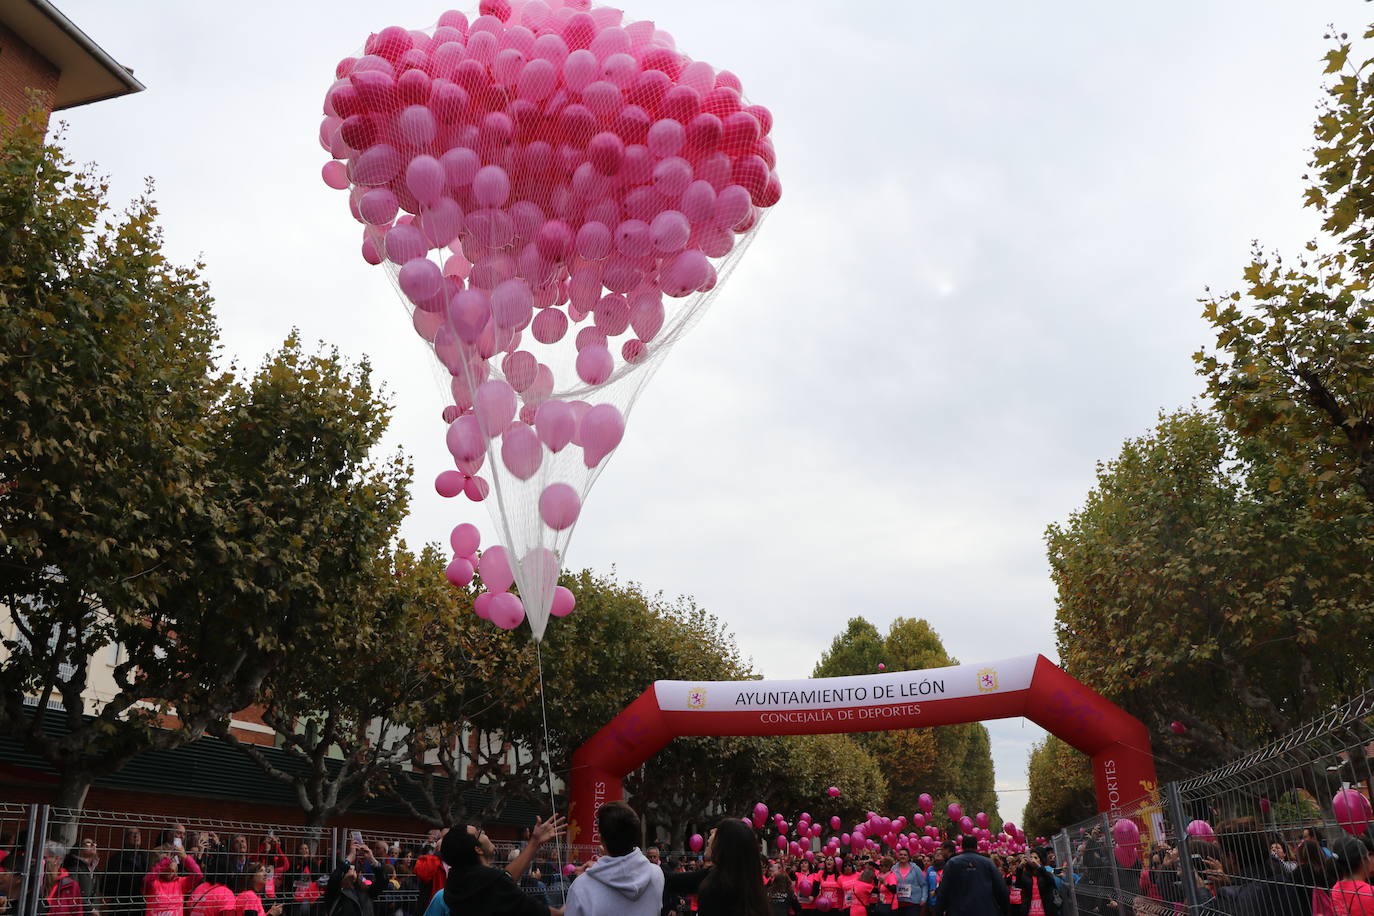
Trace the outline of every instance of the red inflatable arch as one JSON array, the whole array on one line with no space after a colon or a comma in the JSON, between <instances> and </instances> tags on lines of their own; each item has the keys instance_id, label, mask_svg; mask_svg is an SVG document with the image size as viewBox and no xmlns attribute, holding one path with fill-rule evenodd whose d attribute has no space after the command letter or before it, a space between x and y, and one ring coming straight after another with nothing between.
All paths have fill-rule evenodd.
<instances>
[{"instance_id":1,"label":"red inflatable arch","mask_svg":"<svg viewBox=\"0 0 1374 916\"><path fill-rule=\"evenodd\" d=\"M986 664L819 679L717 682L657 681L573 754L570 783L569 838L573 844L597 844L594 813L603 803L623 797L622 777L648 760L676 736L768 735L856 732L937 726L1024 716L1092 758L1099 810L1109 813L1155 789L1156 776L1148 731L1141 722L1076 680L1041 655L1012 658Z\"/></svg>"}]
</instances>

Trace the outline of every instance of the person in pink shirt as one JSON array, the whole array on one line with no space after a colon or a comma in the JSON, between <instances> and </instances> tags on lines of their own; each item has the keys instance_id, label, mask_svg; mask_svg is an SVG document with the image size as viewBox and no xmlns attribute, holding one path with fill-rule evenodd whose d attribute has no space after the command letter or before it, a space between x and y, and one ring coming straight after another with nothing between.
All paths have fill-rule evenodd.
<instances>
[{"instance_id":1,"label":"person in pink shirt","mask_svg":"<svg viewBox=\"0 0 1374 916\"><path fill-rule=\"evenodd\" d=\"M240 878L241 888L236 896L238 912L243 916L281 916L283 909L281 904L274 905L269 909L265 909L261 898L266 891L268 866L259 862Z\"/></svg>"},{"instance_id":2,"label":"person in pink shirt","mask_svg":"<svg viewBox=\"0 0 1374 916\"><path fill-rule=\"evenodd\" d=\"M838 910L843 904L843 890L838 870L839 866L835 858L827 858L823 861L818 888L816 895L816 909Z\"/></svg>"},{"instance_id":3,"label":"person in pink shirt","mask_svg":"<svg viewBox=\"0 0 1374 916\"><path fill-rule=\"evenodd\" d=\"M852 898L850 902L850 916L867 916L871 904L877 899L874 890L878 880L871 862L862 862L863 870L855 875L849 889Z\"/></svg>"},{"instance_id":4,"label":"person in pink shirt","mask_svg":"<svg viewBox=\"0 0 1374 916\"><path fill-rule=\"evenodd\" d=\"M189 894L187 900L187 916L239 916L237 899L229 884L238 874L231 871L228 854L221 853L209 856L203 869L203 880Z\"/></svg>"},{"instance_id":5,"label":"person in pink shirt","mask_svg":"<svg viewBox=\"0 0 1374 916\"><path fill-rule=\"evenodd\" d=\"M143 878L143 889L147 916L185 916L186 895L201 882L203 875L198 863L181 848L172 848L172 854L162 857Z\"/></svg>"},{"instance_id":6,"label":"person in pink shirt","mask_svg":"<svg viewBox=\"0 0 1374 916\"><path fill-rule=\"evenodd\" d=\"M804 859L798 863L794 886L794 891L802 911L816 910L815 899L819 884L812 870L810 861Z\"/></svg>"},{"instance_id":7,"label":"person in pink shirt","mask_svg":"<svg viewBox=\"0 0 1374 916\"><path fill-rule=\"evenodd\" d=\"M1370 860L1368 852L1360 840L1352 836L1342 836L1330 845L1335 855L1336 871L1338 879L1330 891L1331 904L1337 916L1374 916L1374 885L1369 884L1370 870Z\"/></svg>"}]
</instances>

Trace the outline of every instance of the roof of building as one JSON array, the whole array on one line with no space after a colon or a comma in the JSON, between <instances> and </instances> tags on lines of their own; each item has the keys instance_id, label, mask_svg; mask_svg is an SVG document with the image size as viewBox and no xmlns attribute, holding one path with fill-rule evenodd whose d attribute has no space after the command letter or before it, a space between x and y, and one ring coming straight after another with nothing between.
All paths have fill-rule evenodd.
<instances>
[{"instance_id":1,"label":"roof of building","mask_svg":"<svg viewBox=\"0 0 1374 916\"><path fill-rule=\"evenodd\" d=\"M143 752L114 774L96 779L96 787L209 799L221 799L296 808L298 803L293 787L267 776L249 757L219 738L205 737L177 749ZM46 761L24 749L14 738L0 734L0 763L51 779L57 773ZM523 826L533 823L537 809L521 799L510 799L499 816L487 819L489 823ZM359 813L409 817L409 812L394 798L379 796L362 800L351 809ZM305 772L305 764L279 747L257 746L276 768L292 774ZM485 805L487 792L481 786L472 785L462 793L470 808L479 809ZM66 732L66 716L59 714L46 717L43 731L57 736ZM419 809L425 807L418 793L400 788Z\"/></svg>"},{"instance_id":2,"label":"roof of building","mask_svg":"<svg viewBox=\"0 0 1374 916\"><path fill-rule=\"evenodd\" d=\"M145 88L129 69L121 65L47 0L7 0L0 4L0 22L54 65L60 72L53 109L61 110L141 91Z\"/></svg>"}]
</instances>

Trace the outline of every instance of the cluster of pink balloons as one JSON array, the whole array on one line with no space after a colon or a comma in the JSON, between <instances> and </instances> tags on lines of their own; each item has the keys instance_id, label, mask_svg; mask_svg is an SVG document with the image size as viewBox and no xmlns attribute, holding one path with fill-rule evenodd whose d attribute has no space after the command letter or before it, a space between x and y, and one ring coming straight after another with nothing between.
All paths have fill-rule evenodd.
<instances>
[{"instance_id":1,"label":"cluster of pink balloons","mask_svg":"<svg viewBox=\"0 0 1374 916\"><path fill-rule=\"evenodd\" d=\"M931 821L929 796L922 795L925 812L893 818L869 811L864 819L845 830L841 817L833 814L825 823L814 821L809 813L802 812L792 824L780 813L773 813L771 819L774 846L779 853L810 860L842 854L846 849L852 854L889 848L890 852L905 849L913 853L931 854L949 834ZM981 811L972 818L963 815L960 807L952 804L949 809L959 809L958 827L964 831L954 837L957 842L965 834L977 837L980 851L1000 853L1024 852L1028 847L1026 835L1013 823L1007 821L996 835L989 829L990 817ZM743 821L762 832L770 822L769 807L760 801ZM818 852L812 849L814 840L823 840Z\"/></svg>"},{"instance_id":2,"label":"cluster of pink balloons","mask_svg":"<svg viewBox=\"0 0 1374 916\"><path fill-rule=\"evenodd\" d=\"M569 531L581 514L578 480L537 477L567 448L593 470L621 443L625 422L621 409L596 397L599 388L651 357L686 309L672 304L709 292L717 284L721 265L781 195L768 109L746 102L738 77L677 52L672 37L647 21L627 22L620 11L581 0L482 0L477 17L445 11L432 33L391 26L369 37L360 55L341 60L325 97L319 140L332 157L322 168L326 185L348 192L350 212L363 227L362 255L369 263L387 265L412 309L412 324L451 375L447 441L456 468L435 479L439 494L485 500L493 485L480 473L488 460L518 481L537 481L531 509L551 534ZM516 606L491 599L491 619L499 623L512 617Z\"/></svg>"},{"instance_id":3,"label":"cluster of pink balloons","mask_svg":"<svg viewBox=\"0 0 1374 916\"><path fill-rule=\"evenodd\" d=\"M472 582L475 574L479 574L484 588L473 600L474 613L507 631L520 625L525 615L523 605L518 596L510 591L515 581L506 549L499 545L490 546L479 554L480 532L473 524L463 523L453 529L450 540L454 555L445 572L447 580L456 587L465 587ZM555 586L551 613L555 616L565 616L574 610L575 597L570 590L562 586ZM555 576L557 568L555 559L553 569Z\"/></svg>"},{"instance_id":4,"label":"cluster of pink balloons","mask_svg":"<svg viewBox=\"0 0 1374 916\"><path fill-rule=\"evenodd\" d=\"M1121 867L1130 868L1137 864L1140 858L1140 834L1139 825L1133 820L1129 818L1121 818L1115 822L1112 828L1114 858Z\"/></svg>"}]
</instances>

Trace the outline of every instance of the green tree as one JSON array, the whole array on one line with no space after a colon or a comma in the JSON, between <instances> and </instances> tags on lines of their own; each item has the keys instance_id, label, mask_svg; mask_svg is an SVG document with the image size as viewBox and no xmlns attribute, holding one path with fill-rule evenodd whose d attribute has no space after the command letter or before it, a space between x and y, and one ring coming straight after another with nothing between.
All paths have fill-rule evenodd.
<instances>
[{"instance_id":1,"label":"green tree","mask_svg":"<svg viewBox=\"0 0 1374 916\"><path fill-rule=\"evenodd\" d=\"M434 827L481 822L500 815L511 799L545 802L548 776L541 729L533 727L532 710L539 708L538 681L533 646L521 636L498 629L473 614L472 604L481 580L465 588L454 588L443 578L444 559L435 548L427 548L420 558L420 574L414 582L424 593L415 603L425 637L408 665L428 689L402 707L402 722L407 732L405 755L391 767L384 785L390 795L419 820Z\"/></svg>"},{"instance_id":2,"label":"green tree","mask_svg":"<svg viewBox=\"0 0 1374 916\"><path fill-rule=\"evenodd\" d=\"M261 684L307 625L329 629L327 591L347 588L394 533L405 508L407 469L400 457L377 467L367 456L386 424L386 408L370 386L366 365L350 370L332 356L304 357L293 339L246 384L215 368L216 330L199 268L170 265L162 255L155 205L144 195L119 217L108 215L104 186L90 171L77 171L56 146L45 146L40 121L33 116L0 138L0 600L12 626L0 665L0 730L58 770L57 804L80 808L91 783L146 750L182 745L253 700ZM112 658L113 695L88 706L92 669Z\"/></svg>"},{"instance_id":3,"label":"green tree","mask_svg":"<svg viewBox=\"0 0 1374 916\"><path fill-rule=\"evenodd\" d=\"M1227 425L1245 436L1265 439L1274 455L1272 486L1299 486L1318 504L1355 487L1374 505L1374 298L1369 295L1374 266L1369 244L1374 233L1374 134L1369 127L1374 111L1374 60L1349 65L1350 44L1342 34L1339 45L1327 55L1327 73L1333 76L1314 128L1316 140L1305 204L1322 214L1324 235L1289 260L1257 249L1244 272L1245 290L1204 299L1204 315L1216 332L1215 348L1195 355L1209 391Z\"/></svg>"},{"instance_id":4,"label":"green tree","mask_svg":"<svg viewBox=\"0 0 1374 916\"><path fill-rule=\"evenodd\" d=\"M1051 836L1063 828L1093 816L1097 811L1094 783L1089 758L1054 736L1047 735L1045 739L1033 746L1028 762L1028 797L1022 816L1021 827L1028 837Z\"/></svg>"},{"instance_id":5,"label":"green tree","mask_svg":"<svg viewBox=\"0 0 1374 916\"><path fill-rule=\"evenodd\" d=\"M402 546L373 560L371 572L357 582L359 591L327 596L338 607L330 616L340 622L339 632L322 639L318 626L305 629L303 642L289 653L293 662L279 666L264 681L257 700L263 722L276 732L279 747L286 752L289 765L279 765L256 744L240 741L224 721L213 731L239 748L271 778L293 788L310 828L317 828L366 797L380 793L395 765L414 757L415 730L432 724L452 675L474 675L474 664L461 640L443 575L444 561L436 548L430 546L418 557Z\"/></svg>"},{"instance_id":6,"label":"green tree","mask_svg":"<svg viewBox=\"0 0 1374 916\"><path fill-rule=\"evenodd\" d=\"M929 793L937 802L937 814L951 802L959 802L968 812L986 811L996 827L1000 825L989 737L981 722L935 728L865 733L857 736L861 744L874 756L889 784L883 810L911 814L917 810L920 793ZM873 673L881 661L888 671L918 670L958 664L946 651L940 638L925 619L900 617L893 621L885 637L863 617L852 618L812 671L815 678Z\"/></svg>"},{"instance_id":7,"label":"green tree","mask_svg":"<svg viewBox=\"0 0 1374 916\"><path fill-rule=\"evenodd\" d=\"M1142 719L1153 733L1165 777L1207 768L1286 732L1361 685L1368 670L1367 649L1374 637L1371 507L1354 487L1330 493L1315 479L1290 477L1280 487L1278 464L1289 459L1266 452L1260 439L1236 439L1216 417L1197 410L1164 416L1150 435L1126 442L1117 458L1098 469L1097 486L1065 524L1049 526L1046 540L1057 593L1058 648L1066 670ZM1188 726L1185 735L1172 735L1166 725L1177 718Z\"/></svg>"}]
</instances>

